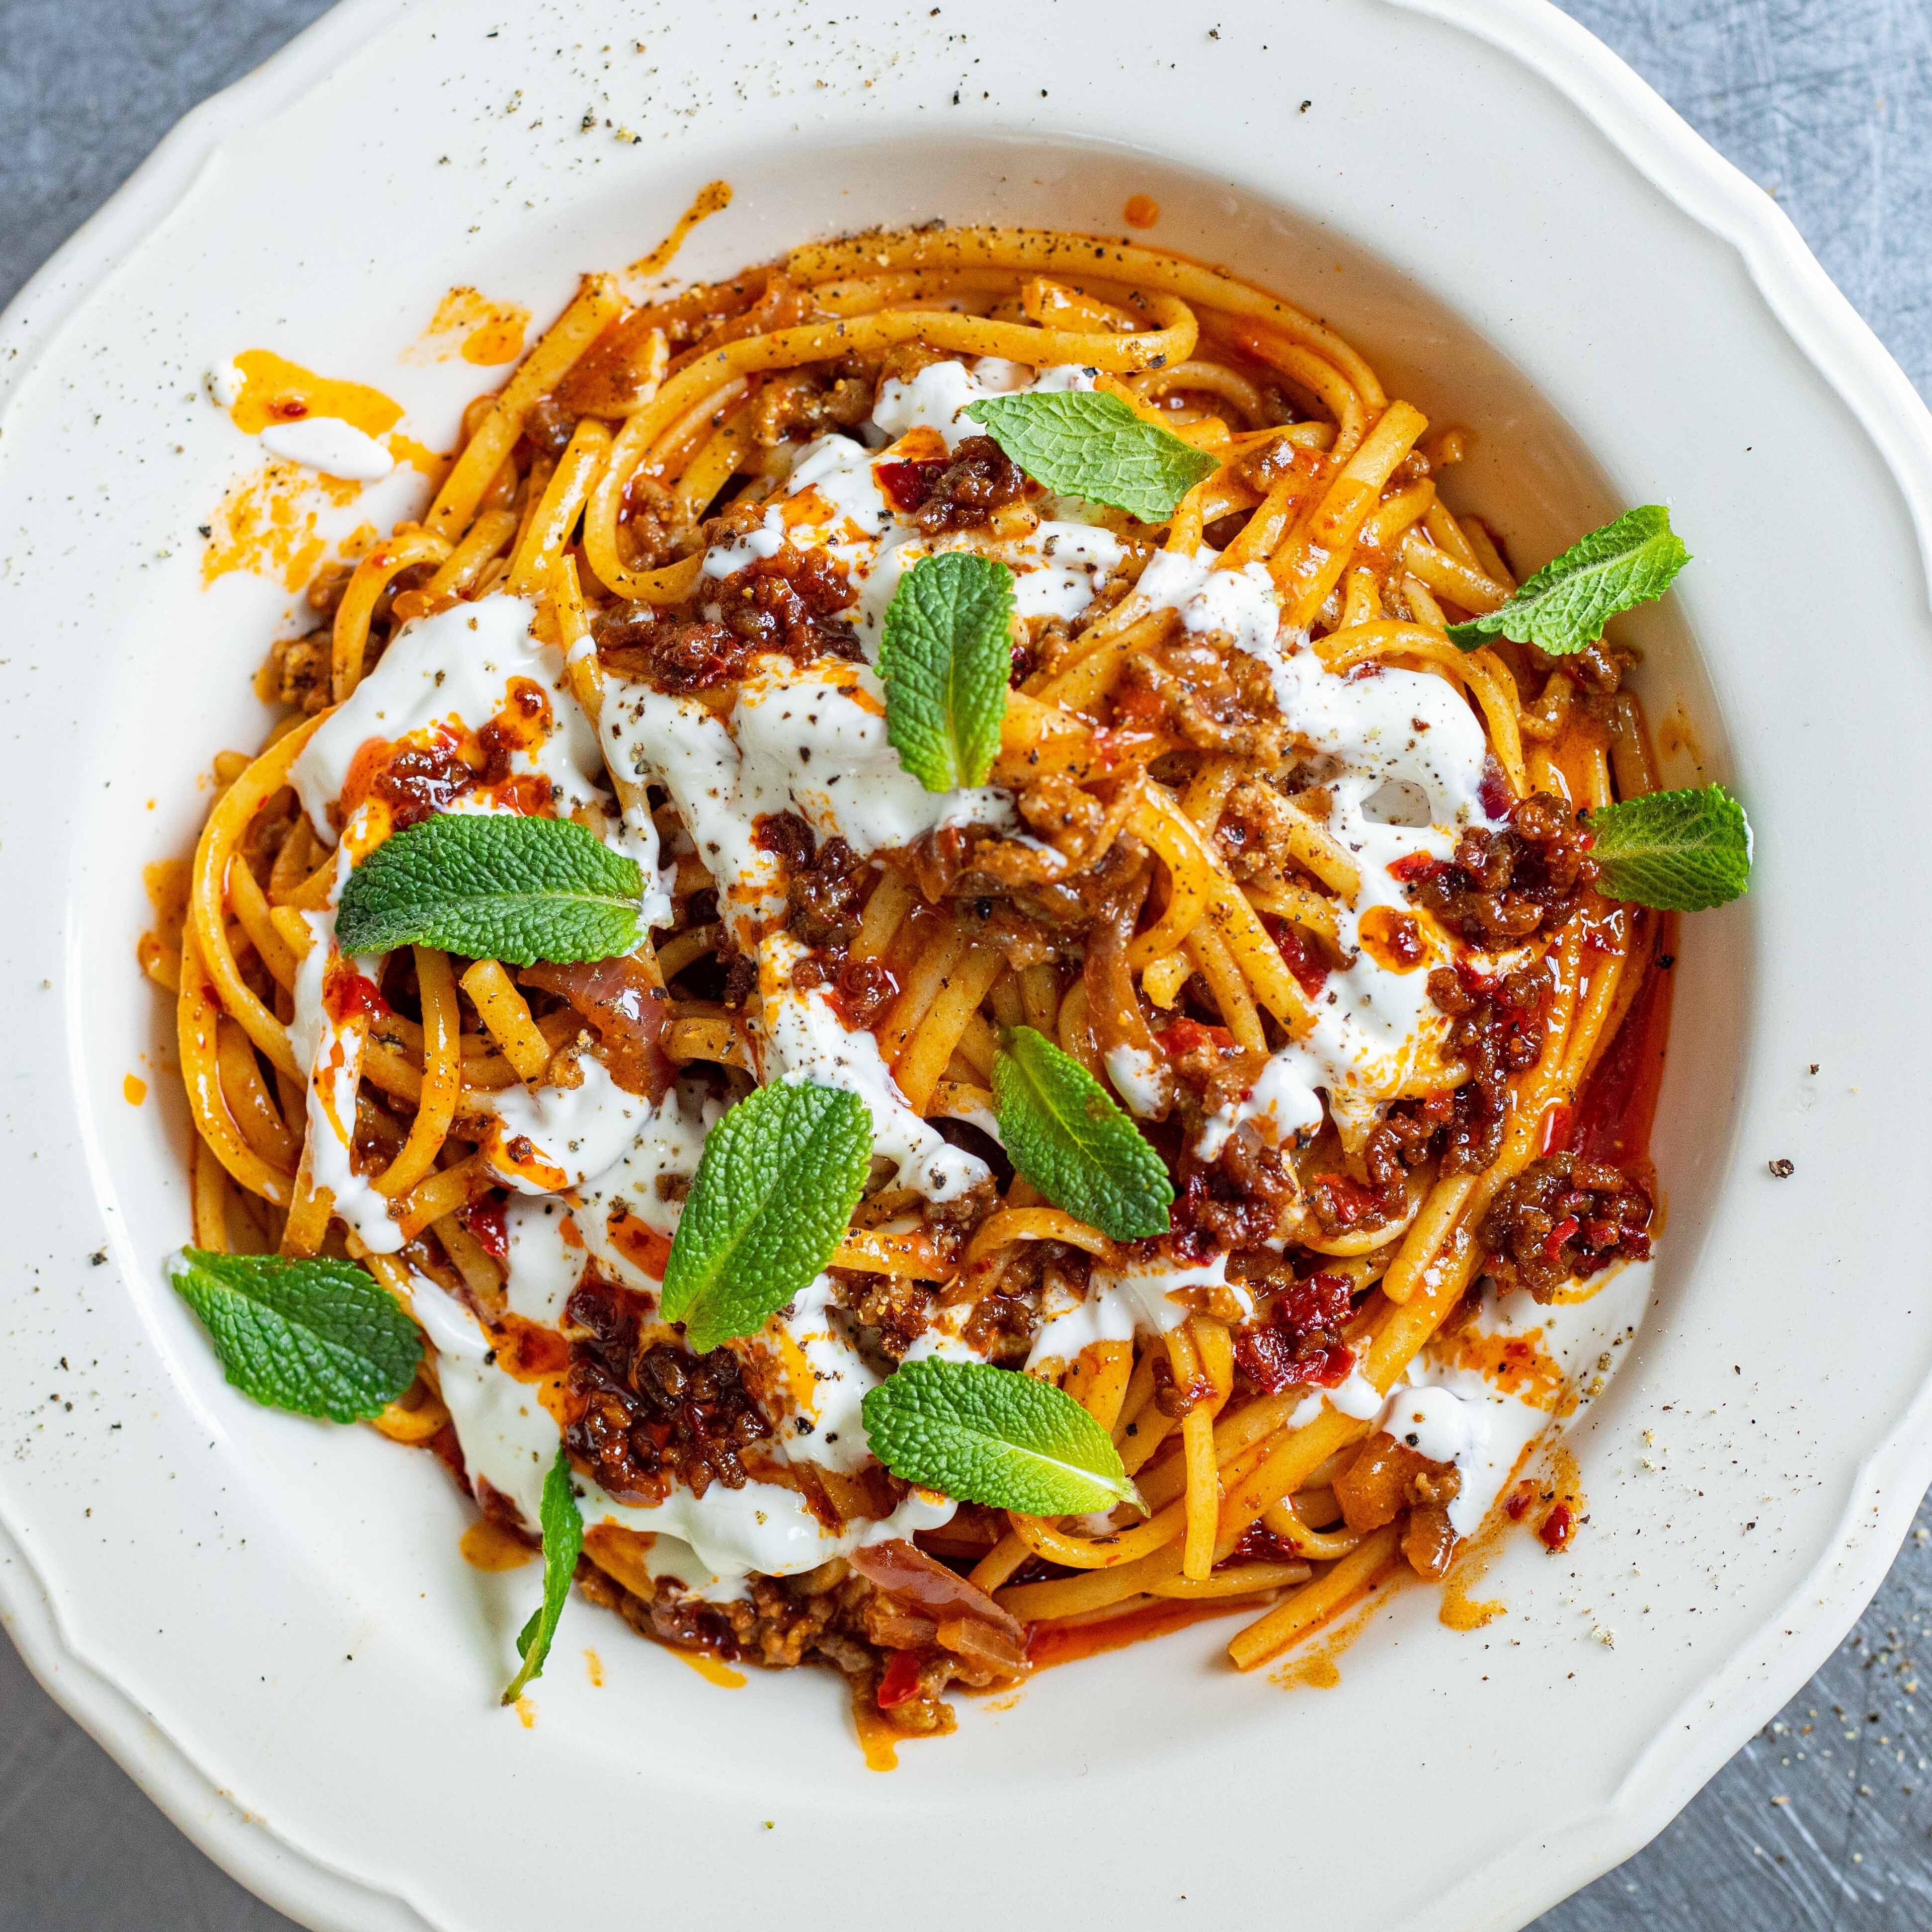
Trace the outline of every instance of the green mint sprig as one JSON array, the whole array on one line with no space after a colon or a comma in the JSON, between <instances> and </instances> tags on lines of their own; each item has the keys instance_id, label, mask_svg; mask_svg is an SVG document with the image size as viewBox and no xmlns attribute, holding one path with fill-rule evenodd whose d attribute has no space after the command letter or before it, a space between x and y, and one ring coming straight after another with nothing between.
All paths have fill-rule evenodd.
<instances>
[{"instance_id":1,"label":"green mint sprig","mask_svg":"<svg viewBox=\"0 0 1932 1932\"><path fill-rule=\"evenodd\" d=\"M1012 462L1049 490L1120 508L1144 521L1158 524L1169 518L1185 494L1220 467L1217 460L1141 416L1118 396L1098 390L1025 393L986 398L968 407L966 416L982 424Z\"/></svg>"},{"instance_id":2,"label":"green mint sprig","mask_svg":"<svg viewBox=\"0 0 1932 1932\"><path fill-rule=\"evenodd\" d=\"M518 965L594 961L630 952L640 941L639 908L646 882L637 861L608 847L586 828L568 820L496 813L443 814L403 830L385 842L349 874L338 911L337 939L345 954L386 952L409 944L424 944L470 957L495 958Z\"/></svg>"},{"instance_id":3,"label":"green mint sprig","mask_svg":"<svg viewBox=\"0 0 1932 1932\"><path fill-rule=\"evenodd\" d=\"M706 1354L729 1339L750 1335L824 1270L846 1232L867 1178L872 1150L871 1116L863 1102L852 1092L808 1082L784 1082L758 1089L729 1110L710 1132L676 1231L662 1284L660 1312L665 1321L683 1321L690 1348Z\"/></svg>"},{"instance_id":4,"label":"green mint sprig","mask_svg":"<svg viewBox=\"0 0 1932 1932\"><path fill-rule=\"evenodd\" d=\"M930 1358L906 1364L863 1398L862 1416L872 1451L896 1476L954 1498L1035 1516L1083 1514L1126 1502L1147 1510L1108 1435L1081 1404L1048 1382L1015 1370Z\"/></svg>"},{"instance_id":5,"label":"green mint sprig","mask_svg":"<svg viewBox=\"0 0 1932 1932\"><path fill-rule=\"evenodd\" d=\"M544 1570L543 1603L526 1622L515 1640L522 1666L502 1694L502 1703L514 1705L530 1682L541 1676L573 1580L584 1541L584 1524L574 1490L567 1448L560 1442L556 1458L545 1478L539 1504Z\"/></svg>"},{"instance_id":6,"label":"green mint sprig","mask_svg":"<svg viewBox=\"0 0 1932 1932\"><path fill-rule=\"evenodd\" d=\"M1030 1027L1014 1028L995 1060L992 1077L995 1114L1006 1150L1017 1168L1048 1200L1117 1240L1139 1239L1167 1232L1174 1190L1166 1165L1130 1118L1081 1064Z\"/></svg>"},{"instance_id":7,"label":"green mint sprig","mask_svg":"<svg viewBox=\"0 0 1932 1932\"><path fill-rule=\"evenodd\" d=\"M1448 635L1460 649L1474 651L1497 635L1536 646L1550 656L1565 656L1582 650L1600 638L1609 620L1620 612L1663 596L1691 555L1671 529L1667 508L1651 505L1635 508L1582 539L1532 575L1496 610L1448 627Z\"/></svg>"},{"instance_id":8,"label":"green mint sprig","mask_svg":"<svg viewBox=\"0 0 1932 1932\"><path fill-rule=\"evenodd\" d=\"M947 552L920 559L903 574L885 611L878 669L886 688L886 732L905 770L931 793L944 793L985 783L998 750L1011 674L1014 596L1012 572L1006 566L972 553Z\"/></svg>"},{"instance_id":9,"label":"green mint sprig","mask_svg":"<svg viewBox=\"0 0 1932 1932\"><path fill-rule=\"evenodd\" d=\"M1748 889L1753 838L1743 808L1719 784L1640 796L1591 813L1587 821L1593 838L1591 854L1599 868L1598 887L1606 896L1660 909L1693 912L1719 906L1740 896Z\"/></svg>"},{"instance_id":10,"label":"green mint sprig","mask_svg":"<svg viewBox=\"0 0 1932 1932\"><path fill-rule=\"evenodd\" d=\"M187 1246L168 1258L169 1280L206 1328L230 1384L263 1406L347 1424L379 1414L408 1388L416 1374L423 1349L421 1334L403 1307L363 1269L341 1260L222 1253Z\"/></svg>"}]
</instances>

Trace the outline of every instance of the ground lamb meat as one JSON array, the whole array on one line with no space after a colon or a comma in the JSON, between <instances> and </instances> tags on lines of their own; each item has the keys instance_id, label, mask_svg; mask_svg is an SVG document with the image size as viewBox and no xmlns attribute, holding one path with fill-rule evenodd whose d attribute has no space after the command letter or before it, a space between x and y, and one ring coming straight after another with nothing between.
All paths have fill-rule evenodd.
<instances>
[{"instance_id":1,"label":"ground lamb meat","mask_svg":"<svg viewBox=\"0 0 1932 1932\"><path fill-rule=\"evenodd\" d=\"M928 536L986 527L998 510L1024 498L1028 485L1025 476L992 437L978 434L964 439L947 461L895 465L895 501Z\"/></svg>"},{"instance_id":2,"label":"ground lamb meat","mask_svg":"<svg viewBox=\"0 0 1932 1932\"><path fill-rule=\"evenodd\" d=\"M1370 1135L1363 1150L1364 1168L1370 1184L1388 1201L1400 1192L1407 1172L1432 1160L1439 1150L1441 1132L1456 1120L1453 1092L1395 1103Z\"/></svg>"},{"instance_id":3,"label":"ground lamb meat","mask_svg":"<svg viewBox=\"0 0 1932 1932\"><path fill-rule=\"evenodd\" d=\"M720 580L704 592L709 615L687 608L628 603L611 607L592 621L600 662L613 672L676 694L704 690L742 677L751 657L760 652L783 652L801 664L826 656L858 662L863 656L850 626L834 615L851 604L850 584L835 562L820 552L800 550L788 545Z\"/></svg>"},{"instance_id":4,"label":"ground lamb meat","mask_svg":"<svg viewBox=\"0 0 1932 1932\"><path fill-rule=\"evenodd\" d=\"M334 701L332 680L332 636L326 628L302 635L278 640L272 648L270 664L276 692L281 702L311 716L328 708Z\"/></svg>"},{"instance_id":5,"label":"ground lamb meat","mask_svg":"<svg viewBox=\"0 0 1932 1932\"><path fill-rule=\"evenodd\" d=\"M824 655L862 662L863 653L850 626L834 614L851 607L852 588L842 568L824 551L800 550L788 544L721 580L712 592L722 626L752 650L781 652L803 664Z\"/></svg>"},{"instance_id":6,"label":"ground lamb meat","mask_svg":"<svg viewBox=\"0 0 1932 1932\"><path fill-rule=\"evenodd\" d=\"M1139 724L1159 722L1190 746L1274 765L1280 760L1286 736L1266 667L1221 634L1180 633L1135 653L1126 665L1116 703L1123 717Z\"/></svg>"},{"instance_id":7,"label":"ground lamb meat","mask_svg":"<svg viewBox=\"0 0 1932 1932\"><path fill-rule=\"evenodd\" d=\"M745 1448L772 1436L772 1426L744 1385L736 1360L727 1349L698 1357L662 1342L640 1346L642 1302L628 1290L594 1280L579 1286L566 1305L567 1321L581 1334L572 1340L566 1387L572 1416L564 1436L568 1448L610 1494L620 1501L649 1506L680 1483L702 1497L714 1480L735 1490L748 1480L740 1457Z\"/></svg>"},{"instance_id":8,"label":"ground lamb meat","mask_svg":"<svg viewBox=\"0 0 1932 1932\"><path fill-rule=\"evenodd\" d=\"M1449 1097L1442 1172L1477 1172L1490 1165L1499 1153L1510 1105L1509 1079L1534 1064L1542 1049L1551 979L1546 963L1540 962L1490 980L1464 968L1437 968L1426 981L1430 998L1450 1019L1448 1046L1469 1070L1469 1079Z\"/></svg>"},{"instance_id":9,"label":"ground lamb meat","mask_svg":"<svg viewBox=\"0 0 1932 1932\"><path fill-rule=\"evenodd\" d=\"M1564 1281L1594 1275L1616 1260L1648 1258L1652 1204L1649 1193L1635 1178L1616 1167L1564 1151L1535 1161L1499 1192L1481 1224L1480 1240L1491 1254L1489 1271L1505 1291L1525 1288L1538 1303L1549 1303Z\"/></svg>"},{"instance_id":10,"label":"ground lamb meat","mask_svg":"<svg viewBox=\"0 0 1932 1932\"><path fill-rule=\"evenodd\" d=\"M540 398L525 414L522 427L523 435L538 451L554 458L561 457L572 437L578 419L574 413L551 398Z\"/></svg>"},{"instance_id":11,"label":"ground lamb meat","mask_svg":"<svg viewBox=\"0 0 1932 1932\"><path fill-rule=\"evenodd\" d=\"M847 1678L855 1700L904 1734L938 1734L952 1730L955 1721L943 1694L955 1684L975 1690L1010 1680L1024 1667L1003 1667L931 1642L904 1649L883 1640L910 1634L920 1622L842 1558L795 1576L751 1578L746 1598L718 1604L688 1595L670 1580L657 1580L648 1598L632 1593L586 1557L580 1561L575 1581L589 1600L618 1612L638 1633L679 1648L696 1648L772 1670L815 1663L836 1668Z\"/></svg>"},{"instance_id":12,"label":"ground lamb meat","mask_svg":"<svg viewBox=\"0 0 1932 1932\"><path fill-rule=\"evenodd\" d=\"M822 987L828 989L828 997L848 1030L870 1030L897 997L900 989L896 977L883 961L842 959L833 953L822 952L812 954L794 965L792 986L802 991Z\"/></svg>"},{"instance_id":13,"label":"ground lamb meat","mask_svg":"<svg viewBox=\"0 0 1932 1932\"><path fill-rule=\"evenodd\" d=\"M752 648L720 623L680 615L663 606L626 603L612 607L592 619L592 630L600 662L608 671L670 693L682 694L708 689L742 676Z\"/></svg>"},{"instance_id":14,"label":"ground lamb meat","mask_svg":"<svg viewBox=\"0 0 1932 1932\"><path fill-rule=\"evenodd\" d=\"M833 837L820 848L810 824L794 812L763 816L754 830L754 843L780 856L788 869L788 930L806 946L842 954L857 935L862 916L865 884L871 870L842 837Z\"/></svg>"},{"instance_id":15,"label":"ground lamb meat","mask_svg":"<svg viewBox=\"0 0 1932 1932\"><path fill-rule=\"evenodd\" d=\"M934 1294L927 1286L904 1276L883 1276L835 1269L830 1271L837 1304L848 1310L860 1325L876 1333L881 1350L892 1361L898 1362L928 1328L934 1305Z\"/></svg>"},{"instance_id":16,"label":"ground lamb meat","mask_svg":"<svg viewBox=\"0 0 1932 1932\"><path fill-rule=\"evenodd\" d=\"M1294 1167L1280 1150L1265 1144L1250 1132L1230 1135L1212 1162L1202 1162L1190 1150L1182 1156L1180 1192L1172 1212L1174 1228L1193 1238L1191 1245L1202 1252L1257 1247L1283 1235L1299 1204L1300 1190Z\"/></svg>"},{"instance_id":17,"label":"ground lamb meat","mask_svg":"<svg viewBox=\"0 0 1932 1932\"><path fill-rule=\"evenodd\" d=\"M830 379L802 370L773 380L759 392L751 412L752 440L761 448L771 448L787 441L806 441L835 430L851 428L864 422L871 413L873 395L872 384L850 374Z\"/></svg>"},{"instance_id":18,"label":"ground lamb meat","mask_svg":"<svg viewBox=\"0 0 1932 1932\"><path fill-rule=\"evenodd\" d=\"M1404 881L1408 896L1467 943L1489 950L1520 942L1536 931L1561 925L1597 877L1597 867L1587 855L1588 838L1568 805L1551 794L1538 793L1516 805L1508 822L1498 830L1472 827L1462 832L1451 861L1425 861Z\"/></svg>"}]
</instances>

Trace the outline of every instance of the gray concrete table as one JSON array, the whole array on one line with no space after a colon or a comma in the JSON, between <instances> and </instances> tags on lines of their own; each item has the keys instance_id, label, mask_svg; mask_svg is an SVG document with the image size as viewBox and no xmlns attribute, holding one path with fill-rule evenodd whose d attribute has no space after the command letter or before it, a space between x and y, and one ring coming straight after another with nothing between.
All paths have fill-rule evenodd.
<instances>
[{"instance_id":1,"label":"gray concrete table","mask_svg":"<svg viewBox=\"0 0 1932 1932\"><path fill-rule=\"evenodd\" d=\"M1932 1932L1932 1742L1923 1707L1932 1697L1932 1517L1924 1510L1888 1580L1854 1634L1820 1674L1646 1850L1544 1918L1538 1932ZM1787 209L1832 274L1922 388L1932 386L1932 0L1565 0L1568 9L1630 61L1694 124ZM0 0L0 302L107 196L182 112L259 62L322 9L321 0ZM250 1898L179 1837L118 1768L40 1692L8 1647L0 1643L0 1932L272 1932L289 1922ZM1917 1658L1922 1645L1929 1670L1922 1698Z\"/></svg>"}]
</instances>

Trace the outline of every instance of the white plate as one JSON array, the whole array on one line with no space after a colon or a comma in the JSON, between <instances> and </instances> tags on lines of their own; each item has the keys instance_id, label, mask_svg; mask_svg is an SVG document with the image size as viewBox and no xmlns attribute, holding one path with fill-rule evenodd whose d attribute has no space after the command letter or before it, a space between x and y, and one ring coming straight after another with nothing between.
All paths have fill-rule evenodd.
<instances>
[{"instance_id":1,"label":"white plate","mask_svg":"<svg viewBox=\"0 0 1932 1932\"><path fill-rule=\"evenodd\" d=\"M10 732L0 785L6 1084L0 1162L12 1287L0 1383L15 1446L0 1466L0 1584L13 1632L42 1678L209 1851L282 1909L317 1926L488 1931L574 1918L860 1925L1202 1922L1218 1908L1348 1929L1511 1928L1636 1848L1825 1655L1879 1579L1931 1468L1919 991L1932 877L1917 804L1932 686L1923 532L1932 521L1932 437L1920 402L1772 208L1587 35L1538 0L1226 0L1217 19L1135 0L844 5L740 0L714 9L356 2L192 118L14 306L0 338L0 521ZM1156 241L1233 264L1336 320L1404 394L1480 432L1463 491L1538 556L1628 503L1666 500L1698 558L1671 602L1636 620L1654 712L1750 804L1760 855L1750 900L1687 924L1659 1152L1671 1210L1648 1316L1577 1438L1592 1520L1561 1560L1520 1538L1490 1578L1510 1616L1469 1636L1444 1630L1419 1588L1378 1611L1327 1694L1233 1676L1219 1661L1222 1624L1060 1671L880 1778L860 1767L832 1681L800 1672L723 1696L672 1657L574 1605L527 1730L494 1703L534 1573L483 1580L458 1560L460 1502L429 1458L249 1407L232 1394L158 1268L187 1226L164 1016L134 972L142 862L183 848L212 751L260 734L245 681L287 602L280 587L232 578L202 591L195 531L249 454L199 386L209 364L255 345L398 393L424 441L446 442L469 370L398 361L452 284L555 311L578 268L624 263L718 176L738 200L693 237L682 266L716 271L826 230L943 216L1116 230L1129 193L1162 203Z\"/></svg>"}]
</instances>

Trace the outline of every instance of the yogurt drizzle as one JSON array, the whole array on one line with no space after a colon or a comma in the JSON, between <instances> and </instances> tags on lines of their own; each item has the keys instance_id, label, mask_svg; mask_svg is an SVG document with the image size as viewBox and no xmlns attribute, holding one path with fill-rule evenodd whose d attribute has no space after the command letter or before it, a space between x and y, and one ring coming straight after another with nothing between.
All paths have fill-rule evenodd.
<instances>
[{"instance_id":1,"label":"yogurt drizzle","mask_svg":"<svg viewBox=\"0 0 1932 1932\"><path fill-rule=\"evenodd\" d=\"M884 690L869 664L758 659L728 712L615 677L594 722L575 704L559 651L532 636L532 603L500 593L408 625L298 762L293 782L325 840L356 754L368 739L476 730L504 710L513 679L535 682L549 704L552 726L512 766L549 779L558 812L578 815L658 874L657 830L642 811L614 814L604 768L663 789L716 885L732 942L758 962L760 999L752 1042L760 1078L810 1078L859 1093L899 1184L943 1202L983 1180L988 1171L906 1106L870 1032L847 1029L822 991L792 986L800 946L780 926L786 886L780 860L755 841L760 817L791 811L862 858L908 847L946 825L1017 830L1012 796L996 786L935 796L904 773L884 736ZM1305 635L1285 632L1266 569L1220 570L1208 549L1154 556L1131 594L1144 609L1173 608L1188 632L1220 634L1262 663L1296 743L1331 765L1330 830L1360 865L1360 895L1334 906L1345 958L1318 996L1314 1031L1274 1055L1246 1098L1210 1126L1204 1155L1244 1129L1280 1142L1319 1124L1324 1094L1339 1123L1363 1124L1402 1085L1436 1024L1423 972L1391 972L1360 946L1362 916L1408 903L1388 867L1417 852L1446 857L1462 827L1480 821L1486 741L1471 708L1444 678L1398 669L1347 679L1326 671ZM1104 510L1060 500L1024 536L997 540L979 531L929 538L891 508L874 467L904 448L941 454L980 430L963 412L980 395L1092 388L1090 370L1027 369L989 359L938 362L882 386L862 442L834 434L805 446L755 528L705 554L702 580L716 583L785 544L829 552L854 586L850 618L868 660L876 657L882 614L904 568L935 548L972 547L1012 566L1020 614L1076 621L1126 564L1129 548ZM655 1110L614 1085L594 1054L584 1054L576 1088L512 1088L494 1099L491 1146L524 1136L564 1182L558 1192L508 1170L507 1304L523 1318L554 1327L589 1261L626 1287L656 1289L627 1222L668 1240L719 1103L698 1082L681 1082ZM748 1574L796 1573L844 1550L945 1521L953 1506L916 1492L890 1517L826 1533L794 1489L771 1481L675 1492L652 1510L620 1504L581 1478L586 1520L652 1532L651 1567L712 1596L739 1592ZM559 1429L532 1388L495 1364L485 1330L460 1304L418 1277L416 1306L438 1352L442 1387L468 1468L512 1499L532 1524ZM858 1404L877 1379L820 1279L763 1336L733 1346L788 1410L776 1448L848 1472L867 1460ZM1222 1255L1200 1266L1096 1269L1084 1298L1042 1311L1028 1366L1070 1360L1090 1342L1169 1330L1216 1296L1230 1315L1252 1306ZM1472 1470L1498 1436L1489 1399L1421 1367L1386 1402L1360 1378L1304 1403L1302 1420L1325 1402L1416 1437L1423 1452ZM333 913L320 914L296 991L294 1031L312 1081L311 1120L352 1121L359 1044L327 1018L320 988L333 952ZM370 1247L394 1252L400 1238L334 1128L311 1135L317 1178ZM956 1310L943 1310L910 1352L970 1357ZM1156 1069L1125 1059L1108 1072L1130 1106L1151 1105ZM669 896L658 886L646 908L648 923L668 922ZM1482 1484L1468 1479L1457 1510L1480 1516Z\"/></svg>"}]
</instances>

